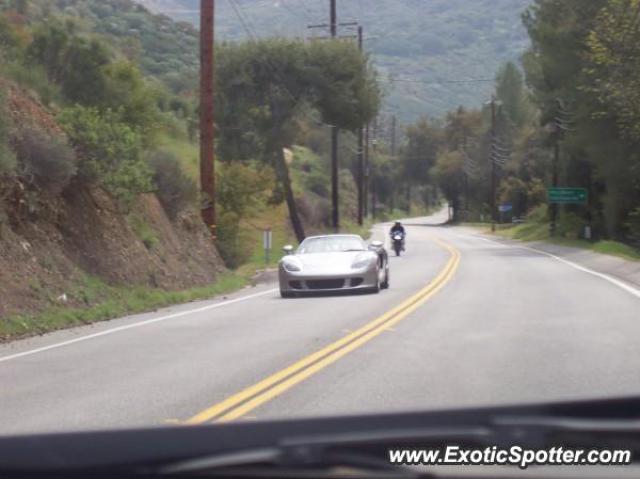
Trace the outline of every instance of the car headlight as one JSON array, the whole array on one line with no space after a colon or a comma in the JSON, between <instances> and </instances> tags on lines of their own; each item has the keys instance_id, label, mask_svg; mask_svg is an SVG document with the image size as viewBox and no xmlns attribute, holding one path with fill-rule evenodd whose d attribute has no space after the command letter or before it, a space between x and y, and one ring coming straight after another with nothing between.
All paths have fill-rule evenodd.
<instances>
[{"instance_id":1,"label":"car headlight","mask_svg":"<svg viewBox=\"0 0 640 479\"><path fill-rule=\"evenodd\" d=\"M351 266L352 269L360 269L364 268L377 261L377 256L373 254L364 254L356 257L353 262Z\"/></svg>"},{"instance_id":2,"label":"car headlight","mask_svg":"<svg viewBox=\"0 0 640 479\"><path fill-rule=\"evenodd\" d=\"M298 272L302 270L302 268L301 264L297 261L291 258L286 258L282 260L282 264L284 269L289 272Z\"/></svg>"}]
</instances>

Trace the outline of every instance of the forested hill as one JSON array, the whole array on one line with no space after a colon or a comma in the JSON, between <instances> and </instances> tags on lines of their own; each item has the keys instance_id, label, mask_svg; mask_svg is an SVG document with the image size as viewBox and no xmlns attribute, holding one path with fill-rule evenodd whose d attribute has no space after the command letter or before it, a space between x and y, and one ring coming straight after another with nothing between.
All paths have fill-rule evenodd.
<instances>
[{"instance_id":1,"label":"forested hill","mask_svg":"<svg viewBox=\"0 0 640 479\"><path fill-rule=\"evenodd\" d=\"M387 95L385 110L395 112L406 122L426 113L439 116L458 105L476 106L487 99L493 87L491 82L467 82L463 80L493 78L499 66L508 60L517 60L530 42L520 20L521 13L530 4L530 0L375 0L338 0L339 21L347 21L358 18L365 27L366 48L373 52ZM219 39L248 38L247 28L257 36L277 35L300 36L311 35L306 24L327 22L328 2L323 0L235 0L217 2L217 35ZM199 0L138 0L155 12L163 12L178 19L197 23ZM243 16L246 27L240 22L238 14ZM316 31L315 35L326 35L327 32ZM343 28L343 34L353 33Z\"/></svg>"},{"instance_id":2,"label":"forested hill","mask_svg":"<svg viewBox=\"0 0 640 479\"><path fill-rule=\"evenodd\" d=\"M20 12L25 21L32 22L48 21L54 17L72 22L76 31L99 37L111 46L118 55L136 63L145 74L155 76L176 92L190 91L196 83L198 60L198 37L196 29L188 22L176 22L163 15L152 15L143 7L130 0L52 0L27 2L18 0L0 0L0 10L6 10Z\"/></svg>"}]
</instances>

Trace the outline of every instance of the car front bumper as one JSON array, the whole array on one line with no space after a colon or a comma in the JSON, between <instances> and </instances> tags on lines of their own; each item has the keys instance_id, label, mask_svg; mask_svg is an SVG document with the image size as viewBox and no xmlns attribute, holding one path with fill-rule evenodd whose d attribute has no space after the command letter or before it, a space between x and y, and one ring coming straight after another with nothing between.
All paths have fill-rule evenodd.
<instances>
[{"instance_id":1,"label":"car front bumper","mask_svg":"<svg viewBox=\"0 0 640 479\"><path fill-rule=\"evenodd\" d=\"M377 268L375 266L362 270L355 270L343 273L329 274L330 273L317 274L301 272L288 272L280 265L279 272L279 277L280 291L287 293L315 293L330 292L351 291L375 289L379 283L379 276Z\"/></svg>"}]
</instances>

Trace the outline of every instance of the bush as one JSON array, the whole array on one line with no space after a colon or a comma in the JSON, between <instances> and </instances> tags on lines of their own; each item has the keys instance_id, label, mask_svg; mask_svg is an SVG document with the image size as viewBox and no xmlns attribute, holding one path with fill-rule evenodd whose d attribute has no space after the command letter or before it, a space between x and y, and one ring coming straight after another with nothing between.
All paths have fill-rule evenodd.
<instances>
[{"instance_id":1,"label":"bush","mask_svg":"<svg viewBox=\"0 0 640 479\"><path fill-rule=\"evenodd\" d=\"M248 260L251 255L251 243L243 238L241 234L240 224L241 218L238 214L232 211L228 211L221 207L217 211L217 239L216 243L221 256L226 266L232 269L236 268Z\"/></svg>"},{"instance_id":2,"label":"bush","mask_svg":"<svg viewBox=\"0 0 640 479\"><path fill-rule=\"evenodd\" d=\"M48 106L60 99L61 95L59 87L48 79L47 75L43 67L36 65L25 65L18 61L12 61L3 66L3 74L10 78L24 89L30 89L36 92L40 101L45 105Z\"/></svg>"},{"instance_id":3,"label":"bush","mask_svg":"<svg viewBox=\"0 0 640 479\"><path fill-rule=\"evenodd\" d=\"M16 149L20 176L28 182L40 188L57 194L65 188L77 171L77 160L74 152L63 140L38 129L31 128L22 131L16 141Z\"/></svg>"},{"instance_id":4,"label":"bush","mask_svg":"<svg viewBox=\"0 0 640 479\"><path fill-rule=\"evenodd\" d=\"M104 99L93 104L102 109L111 109L120 111L122 121L131 126L141 133L144 144L149 147L153 141L154 133L157 129L160 118L156 102L157 97L161 95L163 91L157 91L148 85L139 69L133 64L126 62L117 62L109 65L103 69L105 80L105 86Z\"/></svg>"},{"instance_id":5,"label":"bush","mask_svg":"<svg viewBox=\"0 0 640 479\"><path fill-rule=\"evenodd\" d=\"M99 184L126 206L129 206L139 193L152 191L152 170L141 154L142 144L140 134L134 129L123 122L118 112L110 110L100 112L96 109L77 106L64 110L59 116L59 120L79 154L79 176L82 181L89 184Z\"/></svg>"},{"instance_id":6,"label":"bush","mask_svg":"<svg viewBox=\"0 0 640 479\"><path fill-rule=\"evenodd\" d=\"M218 206L217 227L217 243L218 249L226 265L231 268L235 268L248 260L251 254L252 240L243 236L240 226L242 219L252 216L262 209L268 203L268 192L273 189L275 182L273 172L267 168L258 168L237 162L220 164L217 170L217 202Z\"/></svg>"},{"instance_id":7,"label":"bush","mask_svg":"<svg viewBox=\"0 0 640 479\"><path fill-rule=\"evenodd\" d=\"M156 233L150 225L142 217L135 215L129 216L129 223L134 233L140 240L148 250L152 250L159 241L159 239Z\"/></svg>"},{"instance_id":8,"label":"bush","mask_svg":"<svg viewBox=\"0 0 640 479\"><path fill-rule=\"evenodd\" d=\"M149 156L149 163L153 171L153 180L157 188L156 193L159 200L168 216L174 220L180 212L196 202L198 194L197 186L193 180L185 174L180 165L180 161L174 154L164 151L156 151Z\"/></svg>"},{"instance_id":9,"label":"bush","mask_svg":"<svg viewBox=\"0 0 640 479\"><path fill-rule=\"evenodd\" d=\"M527 215L527 221L534 223L548 223L549 221L548 210L548 206L545 204L540 204L531 210Z\"/></svg>"},{"instance_id":10,"label":"bush","mask_svg":"<svg viewBox=\"0 0 640 479\"><path fill-rule=\"evenodd\" d=\"M571 239L576 239L580 238L585 221L582 217L574 213L565 213L559 215L559 219L557 223L556 231L558 236Z\"/></svg>"},{"instance_id":11,"label":"bush","mask_svg":"<svg viewBox=\"0 0 640 479\"><path fill-rule=\"evenodd\" d=\"M12 174L15 169L16 164L15 160L15 156L13 152L9 149L7 145L0 140L0 178L3 176Z\"/></svg>"},{"instance_id":12,"label":"bush","mask_svg":"<svg viewBox=\"0 0 640 479\"><path fill-rule=\"evenodd\" d=\"M8 137L9 123L4 94L0 90L0 177L6 175L11 174L15 168L15 156L9 147L8 142Z\"/></svg>"},{"instance_id":13,"label":"bush","mask_svg":"<svg viewBox=\"0 0 640 479\"><path fill-rule=\"evenodd\" d=\"M628 237L631 243L636 247L640 248L640 207L638 207L629 214L628 219L626 226L628 230Z\"/></svg>"}]
</instances>

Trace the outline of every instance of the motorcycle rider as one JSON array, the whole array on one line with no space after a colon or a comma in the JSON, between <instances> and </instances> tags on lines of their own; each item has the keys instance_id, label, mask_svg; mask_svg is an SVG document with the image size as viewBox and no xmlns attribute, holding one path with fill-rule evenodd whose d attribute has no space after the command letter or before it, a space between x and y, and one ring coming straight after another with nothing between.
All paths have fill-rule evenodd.
<instances>
[{"instance_id":1,"label":"motorcycle rider","mask_svg":"<svg viewBox=\"0 0 640 479\"><path fill-rule=\"evenodd\" d=\"M399 232L402 236L402 251L405 251L405 244L406 232L404 227L401 223L400 221L395 221L395 222L390 231L390 235L393 239L394 234Z\"/></svg>"}]
</instances>

